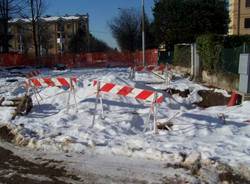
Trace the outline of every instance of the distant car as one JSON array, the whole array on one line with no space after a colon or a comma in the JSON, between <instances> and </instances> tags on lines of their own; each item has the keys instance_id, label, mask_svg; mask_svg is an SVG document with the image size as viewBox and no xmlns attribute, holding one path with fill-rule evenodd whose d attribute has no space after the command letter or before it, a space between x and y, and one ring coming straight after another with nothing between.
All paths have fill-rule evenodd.
<instances>
[{"instance_id":1,"label":"distant car","mask_svg":"<svg viewBox=\"0 0 250 184\"><path fill-rule=\"evenodd\" d=\"M67 68L68 67L64 64L55 64L53 68L55 70L66 70Z\"/></svg>"}]
</instances>

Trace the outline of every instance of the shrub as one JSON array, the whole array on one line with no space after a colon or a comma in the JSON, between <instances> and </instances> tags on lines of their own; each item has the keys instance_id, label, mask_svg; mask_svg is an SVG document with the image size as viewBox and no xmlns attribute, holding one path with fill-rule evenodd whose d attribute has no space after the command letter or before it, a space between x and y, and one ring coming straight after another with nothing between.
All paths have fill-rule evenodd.
<instances>
[{"instance_id":1,"label":"shrub","mask_svg":"<svg viewBox=\"0 0 250 184\"><path fill-rule=\"evenodd\" d=\"M201 59L203 68L209 72L216 72L219 70L220 66L219 67L220 61L220 57L222 52L223 46L223 38L224 37L213 34L205 34L207 35L202 35L197 38L197 49Z\"/></svg>"}]
</instances>

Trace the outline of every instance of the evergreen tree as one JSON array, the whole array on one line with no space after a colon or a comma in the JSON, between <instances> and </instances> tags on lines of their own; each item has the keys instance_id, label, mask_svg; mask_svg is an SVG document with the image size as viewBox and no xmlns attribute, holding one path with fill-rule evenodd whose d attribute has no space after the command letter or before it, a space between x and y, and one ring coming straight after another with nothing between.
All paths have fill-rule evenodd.
<instances>
[{"instance_id":1,"label":"evergreen tree","mask_svg":"<svg viewBox=\"0 0 250 184\"><path fill-rule=\"evenodd\" d=\"M155 20L154 23L157 39L158 44L163 43L167 43L168 46L172 46L177 43L189 43L194 42L197 37L198 36L205 33L209 33L226 34L228 29L229 15L227 5L227 1L223 0L157 0L153 9L154 17Z\"/></svg>"}]
</instances>

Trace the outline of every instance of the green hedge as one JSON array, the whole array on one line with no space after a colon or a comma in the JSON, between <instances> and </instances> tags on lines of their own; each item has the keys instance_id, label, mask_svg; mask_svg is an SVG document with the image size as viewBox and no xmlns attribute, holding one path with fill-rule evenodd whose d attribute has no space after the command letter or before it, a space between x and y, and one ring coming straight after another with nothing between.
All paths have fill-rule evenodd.
<instances>
[{"instance_id":1,"label":"green hedge","mask_svg":"<svg viewBox=\"0 0 250 184\"><path fill-rule=\"evenodd\" d=\"M204 69L210 72L215 72L219 70L220 57L222 52L223 46L223 37L213 34L205 34L207 35L203 35L197 38L196 42L197 44L197 49L202 62L203 69Z\"/></svg>"},{"instance_id":2,"label":"green hedge","mask_svg":"<svg viewBox=\"0 0 250 184\"><path fill-rule=\"evenodd\" d=\"M174 52L173 65L187 67L191 67L191 50L190 46L184 45L175 45L174 50Z\"/></svg>"},{"instance_id":3,"label":"green hedge","mask_svg":"<svg viewBox=\"0 0 250 184\"><path fill-rule=\"evenodd\" d=\"M250 36L227 36L225 37L220 35L212 34L205 34L207 35L202 35L198 37L196 41L197 45L198 52L200 56L202 63L203 69L204 69L210 72L229 72L233 73L238 74L239 58L240 54L244 52L244 50L249 53L250 49Z\"/></svg>"}]
</instances>

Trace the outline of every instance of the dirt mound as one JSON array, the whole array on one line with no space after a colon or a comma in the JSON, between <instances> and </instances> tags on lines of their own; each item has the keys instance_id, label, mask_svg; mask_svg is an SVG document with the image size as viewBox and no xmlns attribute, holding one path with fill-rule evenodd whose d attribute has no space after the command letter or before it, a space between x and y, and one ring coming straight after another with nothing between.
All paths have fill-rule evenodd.
<instances>
[{"instance_id":1,"label":"dirt mound","mask_svg":"<svg viewBox=\"0 0 250 184\"><path fill-rule=\"evenodd\" d=\"M221 93L216 92L212 90L201 90L197 92L199 93L198 94L203 100L201 102L197 103L194 104L198 106L200 107L205 108L206 108L214 106L218 106L227 105L230 99L230 97L226 97Z\"/></svg>"},{"instance_id":2,"label":"dirt mound","mask_svg":"<svg viewBox=\"0 0 250 184\"><path fill-rule=\"evenodd\" d=\"M25 138L22 134L21 132L20 134L20 126L19 128L17 127L12 127L8 125L2 125L4 126L0 126L0 139L1 139L7 142L13 143L20 146L26 146L28 144L29 140L30 139Z\"/></svg>"},{"instance_id":3,"label":"dirt mound","mask_svg":"<svg viewBox=\"0 0 250 184\"><path fill-rule=\"evenodd\" d=\"M11 132L11 128L10 130L7 126L4 126L0 127L0 139L2 139L8 142L12 142L15 137L15 135Z\"/></svg>"},{"instance_id":4,"label":"dirt mound","mask_svg":"<svg viewBox=\"0 0 250 184\"><path fill-rule=\"evenodd\" d=\"M189 93L190 95L190 91L191 90L187 89L183 91L171 88L167 88L169 89L166 89L166 92L171 95L177 94L181 97L185 98L188 97Z\"/></svg>"}]
</instances>

